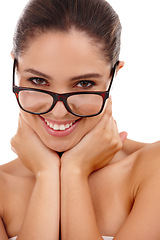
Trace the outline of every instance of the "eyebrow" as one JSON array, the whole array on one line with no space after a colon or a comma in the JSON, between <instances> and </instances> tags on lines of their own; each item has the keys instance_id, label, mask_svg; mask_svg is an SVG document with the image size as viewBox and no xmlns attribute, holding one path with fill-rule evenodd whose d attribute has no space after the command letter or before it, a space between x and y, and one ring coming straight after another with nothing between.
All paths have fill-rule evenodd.
<instances>
[{"instance_id":1,"label":"eyebrow","mask_svg":"<svg viewBox=\"0 0 160 240\"><path fill-rule=\"evenodd\" d=\"M30 73L34 75L40 76L44 78L46 78L50 80L52 80L52 77L48 75L34 69L27 69L23 71L29 73Z\"/></svg>"},{"instance_id":2,"label":"eyebrow","mask_svg":"<svg viewBox=\"0 0 160 240\"><path fill-rule=\"evenodd\" d=\"M83 79L94 78L102 78L102 75L101 75L97 73L90 73L86 74L78 76L73 77L70 79L71 81Z\"/></svg>"},{"instance_id":3,"label":"eyebrow","mask_svg":"<svg viewBox=\"0 0 160 240\"><path fill-rule=\"evenodd\" d=\"M87 74L76 76L70 78L71 81L79 80L83 79L94 78L102 78L102 75L101 75L97 73L87 73ZM50 76L46 74L41 72L34 69L27 69L23 71L29 73L30 73L34 75L40 76L47 79L52 80L54 79Z\"/></svg>"}]
</instances>

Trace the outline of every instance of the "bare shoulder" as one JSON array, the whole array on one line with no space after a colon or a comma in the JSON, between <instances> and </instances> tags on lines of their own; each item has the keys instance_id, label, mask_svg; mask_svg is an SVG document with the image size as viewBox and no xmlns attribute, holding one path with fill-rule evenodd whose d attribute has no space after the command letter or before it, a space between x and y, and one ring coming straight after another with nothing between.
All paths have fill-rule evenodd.
<instances>
[{"instance_id":1,"label":"bare shoulder","mask_svg":"<svg viewBox=\"0 0 160 240\"><path fill-rule=\"evenodd\" d=\"M151 144L149 144L144 147L138 152L134 166L134 170L136 168L139 173L142 177L147 178L154 176L156 176L156 174L157 172L160 177L160 141L156 142Z\"/></svg>"},{"instance_id":2,"label":"bare shoulder","mask_svg":"<svg viewBox=\"0 0 160 240\"><path fill-rule=\"evenodd\" d=\"M159 159L160 161L160 141L150 144L148 144L143 148L141 150L139 156L141 157L145 157L146 159L150 159L152 156L152 159L158 160Z\"/></svg>"},{"instance_id":3,"label":"bare shoulder","mask_svg":"<svg viewBox=\"0 0 160 240\"><path fill-rule=\"evenodd\" d=\"M7 193L12 186L13 189L14 183L16 178L20 176L20 174L23 174L21 166L18 160L18 159L15 160L10 162L2 165L0 167L0 202L3 202L4 200L4 195L5 197Z\"/></svg>"},{"instance_id":4,"label":"bare shoulder","mask_svg":"<svg viewBox=\"0 0 160 240\"><path fill-rule=\"evenodd\" d=\"M130 158L131 160L131 167L129 173L130 184L132 185L131 190L133 198L136 198L137 194L143 189L148 189L149 192L152 192L153 190L151 186L153 185L157 188L160 187L160 141L150 144L148 144L132 154L126 158L127 162Z\"/></svg>"},{"instance_id":5,"label":"bare shoulder","mask_svg":"<svg viewBox=\"0 0 160 240\"><path fill-rule=\"evenodd\" d=\"M148 144L137 151L130 156L125 159L128 160L133 158L132 165L131 169L129 173L129 178L130 180L128 184L128 189L130 190L131 196L133 200L132 210L126 220L125 223L115 237L115 239L125 239L124 235L127 236L127 239L147 239L145 240L154 239L159 239L160 233L159 223L160 221L160 190L159 192L160 186L160 141L152 144Z\"/></svg>"},{"instance_id":6,"label":"bare shoulder","mask_svg":"<svg viewBox=\"0 0 160 240\"><path fill-rule=\"evenodd\" d=\"M3 173L14 174L15 170L18 168L19 164L19 160L17 159L14 160L9 162L2 165L0 165L0 169L1 175Z\"/></svg>"},{"instance_id":7,"label":"bare shoulder","mask_svg":"<svg viewBox=\"0 0 160 240\"><path fill-rule=\"evenodd\" d=\"M2 217L2 208L10 201L11 197L15 196L17 193L17 196L22 192L24 188L26 192L27 190L33 181L33 176L30 172L30 171L25 168L19 159L17 159L15 160L0 166L0 214Z\"/></svg>"},{"instance_id":8,"label":"bare shoulder","mask_svg":"<svg viewBox=\"0 0 160 240\"><path fill-rule=\"evenodd\" d=\"M117 153L114 157L112 161L112 162L116 162L122 160L136 152L144 148L150 144L146 143L143 143L135 141L128 139L126 139L123 144L123 145L122 149L118 152Z\"/></svg>"},{"instance_id":9,"label":"bare shoulder","mask_svg":"<svg viewBox=\"0 0 160 240\"><path fill-rule=\"evenodd\" d=\"M145 143L144 143L136 141L130 139L126 139L123 145L122 151L126 154L129 155L149 145L151 144Z\"/></svg>"},{"instance_id":10,"label":"bare shoulder","mask_svg":"<svg viewBox=\"0 0 160 240\"><path fill-rule=\"evenodd\" d=\"M6 231L9 236L13 236L16 230L16 232L18 232L21 225L21 222L24 218L25 214L34 186L35 182L35 178L33 178L33 176L30 172L30 171L25 168L19 159L16 159L16 160L0 166L0 238L0 240L2 235L2 231L6 230ZM3 219L2 223L1 219Z\"/></svg>"},{"instance_id":11,"label":"bare shoulder","mask_svg":"<svg viewBox=\"0 0 160 240\"><path fill-rule=\"evenodd\" d=\"M1 174L6 174L6 176L9 175L7 176L11 175L9 176L21 177L30 176L31 174L31 173L28 169L27 170L24 166L20 160L20 158L19 160L18 158L10 162L0 166L0 170Z\"/></svg>"},{"instance_id":12,"label":"bare shoulder","mask_svg":"<svg viewBox=\"0 0 160 240\"><path fill-rule=\"evenodd\" d=\"M160 141L151 144L139 143L131 140L127 140L125 143L125 147L118 153L115 160L116 164L111 164L113 171L114 169L114 174L117 174L117 179L124 179L124 184L127 184L127 188L130 189L130 192L133 198L133 200L136 196L136 194L141 187L146 185L147 186L149 181L150 182L155 181L155 185L159 184L160 182Z\"/></svg>"},{"instance_id":13,"label":"bare shoulder","mask_svg":"<svg viewBox=\"0 0 160 240\"><path fill-rule=\"evenodd\" d=\"M7 176L9 175L5 173L4 169L4 165L1 165L0 168L0 217L3 218L4 214L4 205L6 198L6 194L8 191L8 181L9 183L8 179L9 180Z\"/></svg>"}]
</instances>

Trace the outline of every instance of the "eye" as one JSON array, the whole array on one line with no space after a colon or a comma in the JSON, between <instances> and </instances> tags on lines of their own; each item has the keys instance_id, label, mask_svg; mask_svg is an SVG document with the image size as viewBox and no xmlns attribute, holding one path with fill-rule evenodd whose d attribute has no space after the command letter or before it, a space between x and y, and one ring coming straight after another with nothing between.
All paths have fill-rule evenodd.
<instances>
[{"instance_id":1,"label":"eye","mask_svg":"<svg viewBox=\"0 0 160 240\"><path fill-rule=\"evenodd\" d=\"M96 85L95 84L93 81L84 80L77 83L77 85L78 87L83 88L89 88Z\"/></svg>"},{"instance_id":2,"label":"eye","mask_svg":"<svg viewBox=\"0 0 160 240\"><path fill-rule=\"evenodd\" d=\"M46 79L38 78L31 78L27 80L33 84L34 85L35 85L39 86L37 85L42 86L48 85L47 86L49 85L48 81L44 80Z\"/></svg>"}]
</instances>

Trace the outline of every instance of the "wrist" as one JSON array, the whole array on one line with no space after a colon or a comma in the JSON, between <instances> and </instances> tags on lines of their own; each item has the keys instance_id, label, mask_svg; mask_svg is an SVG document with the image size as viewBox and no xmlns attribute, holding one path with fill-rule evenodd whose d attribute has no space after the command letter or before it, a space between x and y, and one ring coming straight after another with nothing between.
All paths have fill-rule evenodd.
<instances>
[{"instance_id":1,"label":"wrist","mask_svg":"<svg viewBox=\"0 0 160 240\"><path fill-rule=\"evenodd\" d=\"M56 163L55 163L51 165L50 166L40 170L38 170L35 172L35 176L37 179L42 178L51 178L56 175L59 175L60 168L60 164Z\"/></svg>"},{"instance_id":2,"label":"wrist","mask_svg":"<svg viewBox=\"0 0 160 240\"><path fill-rule=\"evenodd\" d=\"M87 155L85 152L85 151L80 154L75 156L75 154L74 153L74 158L68 154L64 154L61 159L61 170L63 170L71 173L80 173L85 176L88 177L89 177L90 174L96 170L98 170L96 162L98 162L97 161L96 157L92 154L91 156L87 156Z\"/></svg>"},{"instance_id":3,"label":"wrist","mask_svg":"<svg viewBox=\"0 0 160 240\"><path fill-rule=\"evenodd\" d=\"M72 177L76 176L80 176L84 178L88 178L89 174L90 176L89 172L85 170L85 168L80 166L80 165L75 163L73 164L69 162L68 163L66 162L64 163L62 163L61 166L61 176L65 176L67 177L71 176Z\"/></svg>"}]
</instances>

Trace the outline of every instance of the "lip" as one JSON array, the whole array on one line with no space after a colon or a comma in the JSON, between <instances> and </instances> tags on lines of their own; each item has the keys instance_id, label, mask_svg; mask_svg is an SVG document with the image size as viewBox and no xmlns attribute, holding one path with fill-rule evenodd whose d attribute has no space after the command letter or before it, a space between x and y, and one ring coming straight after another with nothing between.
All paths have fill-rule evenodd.
<instances>
[{"instance_id":1,"label":"lip","mask_svg":"<svg viewBox=\"0 0 160 240\"><path fill-rule=\"evenodd\" d=\"M64 137L67 136L73 132L79 123L82 118L76 120L60 121L54 121L50 119L45 118L45 119L43 117L39 116L46 131L52 136L60 137ZM69 124L75 121L75 122L71 127L67 129L62 131L58 130L55 130L51 128L46 124L45 120L46 120L50 123L55 124L62 125L62 124L64 125Z\"/></svg>"}]
</instances>

